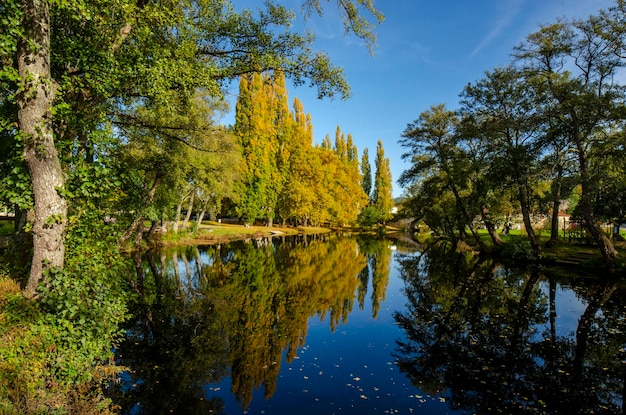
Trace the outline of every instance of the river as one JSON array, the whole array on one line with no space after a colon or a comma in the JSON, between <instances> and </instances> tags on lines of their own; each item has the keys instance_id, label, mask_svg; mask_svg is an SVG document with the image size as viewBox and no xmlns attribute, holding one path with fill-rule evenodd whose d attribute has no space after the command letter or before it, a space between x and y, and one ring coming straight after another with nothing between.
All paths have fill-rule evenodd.
<instances>
[{"instance_id":1,"label":"river","mask_svg":"<svg viewBox=\"0 0 626 415\"><path fill-rule=\"evenodd\" d=\"M118 363L127 367L113 395L126 414L345 414L622 413L626 352L624 286L602 276L542 269L512 269L487 259L429 249L422 251L385 240L335 235L263 239L212 246L193 246L148 253L137 265L136 289L141 295L132 308L125 339L116 352Z\"/></svg>"}]
</instances>

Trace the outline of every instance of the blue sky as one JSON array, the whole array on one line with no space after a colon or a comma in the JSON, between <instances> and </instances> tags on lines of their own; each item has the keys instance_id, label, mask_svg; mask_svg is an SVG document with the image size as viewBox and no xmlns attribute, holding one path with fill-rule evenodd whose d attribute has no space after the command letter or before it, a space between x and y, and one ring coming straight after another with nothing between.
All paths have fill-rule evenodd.
<instances>
[{"instance_id":1,"label":"blue sky","mask_svg":"<svg viewBox=\"0 0 626 415\"><path fill-rule=\"evenodd\" d=\"M443 103L450 109L457 109L459 95L467 84L480 80L486 71L509 63L513 48L538 29L540 24L550 23L559 18L582 18L615 4L615 0L476 0L472 1L452 0L375 0L375 4L385 15L385 22L377 28L377 46L372 57L361 40L345 35L334 1L322 1L327 9L324 18L315 18L304 23L299 15L294 27L305 27L316 35L314 47L329 54L334 64L343 68L352 89L352 96L347 100L318 100L314 89L306 87L289 88L290 102L296 96L303 102L305 111L312 115L315 142L319 144L327 133L333 138L338 124L345 134L351 133L360 154L367 146L373 168L377 140L382 140L385 154L389 159L394 183L394 197L401 196L403 191L396 182L402 172L410 166L400 158L404 150L398 143L406 126L432 105ZM296 11L300 10L302 0L284 0L279 2ZM235 86L229 92L233 96L238 93ZM230 124L232 114L223 121Z\"/></svg>"}]
</instances>

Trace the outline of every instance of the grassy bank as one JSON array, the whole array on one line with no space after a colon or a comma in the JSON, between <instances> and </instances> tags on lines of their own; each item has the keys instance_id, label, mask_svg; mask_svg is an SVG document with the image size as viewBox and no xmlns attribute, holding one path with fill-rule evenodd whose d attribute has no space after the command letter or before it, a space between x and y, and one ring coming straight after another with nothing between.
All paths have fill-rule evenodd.
<instances>
[{"instance_id":1,"label":"grassy bank","mask_svg":"<svg viewBox=\"0 0 626 415\"><path fill-rule=\"evenodd\" d=\"M332 231L330 228L314 227L246 226L236 223L220 223L212 221L203 221L197 229L190 229L180 230L176 233L171 231L161 235L160 244L164 246L190 244L209 244L224 243L238 240L255 239L272 236L327 233Z\"/></svg>"},{"instance_id":2,"label":"grassy bank","mask_svg":"<svg viewBox=\"0 0 626 415\"><path fill-rule=\"evenodd\" d=\"M591 268L604 265L604 259L598 247L591 239L571 240L564 238L560 239L558 243L549 244L550 232L545 230L538 233L538 237L541 245L541 262L548 264L566 266ZM522 259L526 256L532 256L532 250L525 231L512 231L507 235L500 235L503 243L501 250L502 259L509 260ZM614 245L619 254L615 264L616 270L626 270L626 242L620 241L614 241ZM486 230L478 230L479 235L484 245L490 250L494 247L491 238Z\"/></svg>"}]
</instances>

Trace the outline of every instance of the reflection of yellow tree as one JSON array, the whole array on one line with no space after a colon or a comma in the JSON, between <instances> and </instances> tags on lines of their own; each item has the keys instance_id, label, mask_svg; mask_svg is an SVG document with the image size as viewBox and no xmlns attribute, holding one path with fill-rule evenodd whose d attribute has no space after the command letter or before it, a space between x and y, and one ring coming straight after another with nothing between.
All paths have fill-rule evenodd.
<instances>
[{"instance_id":1,"label":"reflection of yellow tree","mask_svg":"<svg viewBox=\"0 0 626 415\"><path fill-rule=\"evenodd\" d=\"M302 316L301 327L306 328L306 321L308 317L316 313L323 319L329 312L331 331L341 322L345 322L352 309L354 298L354 294L359 282L357 276L366 263L366 257L359 252L356 242L352 239L337 238L328 243L314 241L306 246L299 249L293 249L289 251L289 264L283 271L285 282L290 300L288 312Z\"/></svg>"},{"instance_id":2,"label":"reflection of yellow tree","mask_svg":"<svg viewBox=\"0 0 626 415\"><path fill-rule=\"evenodd\" d=\"M264 385L266 398L275 392L283 349L289 362L294 358L299 347L304 345L307 332L308 319L317 313L322 319L329 313L331 331L341 322L345 322L352 309L355 291L359 282L357 275L366 264L366 257L359 252L356 242L352 239L330 237L330 241L313 240L305 244L283 244L276 248L270 244L249 244L229 259L229 278L224 280L224 261L213 257L216 251L211 255L213 267L205 267L204 271L212 288L205 293L221 305L223 314L228 316L225 321L233 322L227 340L230 351L232 392L245 408L251 403L253 389ZM220 279L220 284L211 284L214 278Z\"/></svg>"},{"instance_id":3,"label":"reflection of yellow tree","mask_svg":"<svg viewBox=\"0 0 626 415\"><path fill-rule=\"evenodd\" d=\"M364 309L365 299L368 287L369 281L369 268L366 264L359 274L359 278L360 282L357 291L357 295L359 307L360 311Z\"/></svg>"},{"instance_id":4,"label":"reflection of yellow tree","mask_svg":"<svg viewBox=\"0 0 626 415\"><path fill-rule=\"evenodd\" d=\"M365 246L362 241L335 235L284 238L279 241L258 240L236 248L227 245L207 247L201 251L196 247L188 247L167 252L149 258L144 269L138 262L138 272L146 277L140 285L142 294L141 312L134 312L138 321L133 323L135 338L126 344L148 351L131 363L142 382L135 399L142 401L141 394L146 395L146 401L157 399L162 407L175 408L185 404L177 398L190 400L192 395L202 393L200 385L217 382L230 369L232 393L245 409L249 406L255 388L263 387L266 398L272 396L275 390L283 354L289 364L306 341L308 320L316 315L323 320L328 317L331 332L346 321L354 305L357 287L360 295L365 296L371 267L373 286L372 298L376 305L381 303L388 283L391 253L386 243L370 241ZM184 376L178 371L186 367ZM132 355L126 349L123 354Z\"/></svg>"}]
</instances>

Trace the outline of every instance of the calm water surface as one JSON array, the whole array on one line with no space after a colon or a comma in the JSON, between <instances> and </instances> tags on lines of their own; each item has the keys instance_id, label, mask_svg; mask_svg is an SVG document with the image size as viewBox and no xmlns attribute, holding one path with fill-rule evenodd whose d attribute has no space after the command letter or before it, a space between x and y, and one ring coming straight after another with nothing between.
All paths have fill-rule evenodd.
<instances>
[{"instance_id":1,"label":"calm water surface","mask_svg":"<svg viewBox=\"0 0 626 415\"><path fill-rule=\"evenodd\" d=\"M135 289L141 294L124 341L117 353L119 362L131 369L124 374L116 398L128 414L176 413L181 414L336 414L621 413L624 392L625 352L623 286L586 278L571 279L543 270L511 270L487 260L434 251L418 252L386 240L332 236L251 241L220 246L194 247L156 253L135 260L138 273Z\"/></svg>"}]
</instances>

